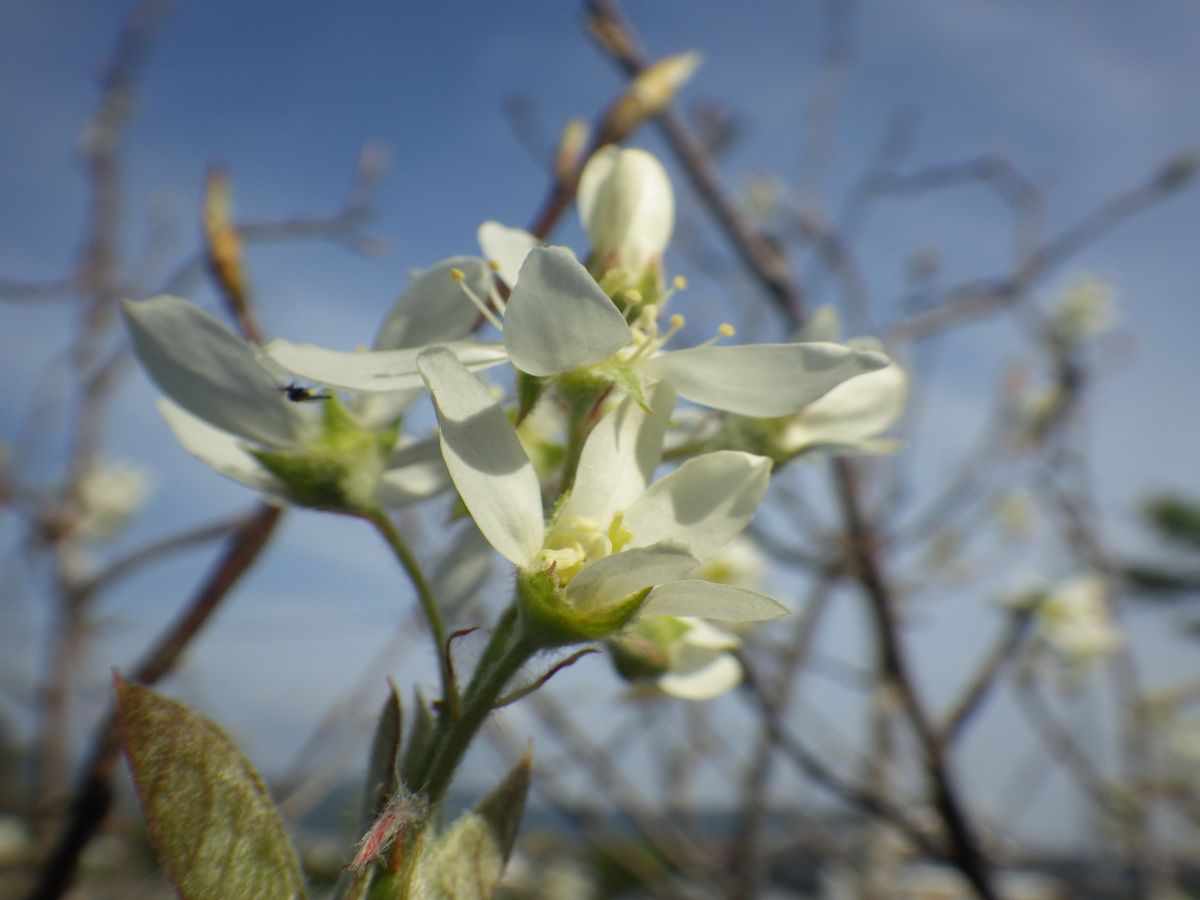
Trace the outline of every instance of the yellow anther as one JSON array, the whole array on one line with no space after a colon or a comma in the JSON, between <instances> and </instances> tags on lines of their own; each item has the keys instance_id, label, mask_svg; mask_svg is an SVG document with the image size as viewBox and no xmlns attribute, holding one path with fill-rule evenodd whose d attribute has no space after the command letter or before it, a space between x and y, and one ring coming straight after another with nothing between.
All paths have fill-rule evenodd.
<instances>
[{"instance_id":1,"label":"yellow anther","mask_svg":"<svg viewBox=\"0 0 1200 900\"><path fill-rule=\"evenodd\" d=\"M494 272L500 272L501 266L499 262L495 260L489 259L488 264L489 268Z\"/></svg>"},{"instance_id":2,"label":"yellow anther","mask_svg":"<svg viewBox=\"0 0 1200 900\"><path fill-rule=\"evenodd\" d=\"M684 290L687 286L687 279L681 275L676 275L673 280L673 285L676 290Z\"/></svg>"},{"instance_id":3,"label":"yellow anther","mask_svg":"<svg viewBox=\"0 0 1200 900\"><path fill-rule=\"evenodd\" d=\"M636 305L642 302L642 293L636 289L630 288L623 293L623 297L626 302L631 305Z\"/></svg>"},{"instance_id":4,"label":"yellow anther","mask_svg":"<svg viewBox=\"0 0 1200 900\"><path fill-rule=\"evenodd\" d=\"M722 337L728 338L733 336L736 334L736 330L732 324L728 323L722 323L718 328L718 334Z\"/></svg>"},{"instance_id":5,"label":"yellow anther","mask_svg":"<svg viewBox=\"0 0 1200 900\"><path fill-rule=\"evenodd\" d=\"M685 323L685 317L681 314L676 313L671 316L669 321L671 329L675 331L682 329Z\"/></svg>"},{"instance_id":6,"label":"yellow anther","mask_svg":"<svg viewBox=\"0 0 1200 900\"><path fill-rule=\"evenodd\" d=\"M368 348L365 345L359 344L355 346L355 353L364 353L368 352Z\"/></svg>"},{"instance_id":7,"label":"yellow anther","mask_svg":"<svg viewBox=\"0 0 1200 900\"><path fill-rule=\"evenodd\" d=\"M452 268L449 274L452 279L457 282L463 282L465 279L465 274L460 268Z\"/></svg>"}]
</instances>

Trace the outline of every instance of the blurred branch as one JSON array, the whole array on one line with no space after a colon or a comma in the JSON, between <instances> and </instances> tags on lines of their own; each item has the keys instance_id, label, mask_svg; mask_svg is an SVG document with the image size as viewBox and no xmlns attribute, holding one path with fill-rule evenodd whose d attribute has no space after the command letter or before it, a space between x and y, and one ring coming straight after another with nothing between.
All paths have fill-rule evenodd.
<instances>
[{"instance_id":1,"label":"blurred branch","mask_svg":"<svg viewBox=\"0 0 1200 900\"><path fill-rule=\"evenodd\" d=\"M805 298L801 287L792 280L786 262L771 244L746 223L735 201L723 190L718 173L702 141L673 108L667 107L658 115L658 123L698 194L717 220L746 266L763 286L784 317L795 325L805 317ZM630 77L635 77L647 67L648 61L640 47L640 42L614 2L610 0L586 0L589 28L601 49Z\"/></svg>"},{"instance_id":2,"label":"blurred branch","mask_svg":"<svg viewBox=\"0 0 1200 900\"><path fill-rule=\"evenodd\" d=\"M1082 219L1030 253L1021 266L1012 275L968 282L945 292L942 301L930 309L913 315L893 327L887 334L888 341L913 341L925 338L962 323L984 317L1014 303L1028 290L1076 253L1128 219L1177 192L1192 179L1200 162L1200 156L1193 152L1175 156L1143 183L1112 197Z\"/></svg>"},{"instance_id":3,"label":"blurred branch","mask_svg":"<svg viewBox=\"0 0 1200 900\"><path fill-rule=\"evenodd\" d=\"M995 641L992 649L985 658L963 692L961 698L953 705L942 726L941 740L948 745L956 740L969 720L979 709L989 693L998 685L1000 673L1013 659L1028 629L1030 618L1027 612L1015 612L1010 615L1005 627Z\"/></svg>"},{"instance_id":4,"label":"blurred branch","mask_svg":"<svg viewBox=\"0 0 1200 900\"><path fill-rule=\"evenodd\" d=\"M893 686L920 741L936 807L946 829L952 861L982 899L995 898L987 862L974 837L944 757L944 750L918 699L902 649L891 590L883 574L872 527L863 516L856 473L849 461L839 458L833 465L834 481L847 533L848 557L868 599L875 625L881 672ZM793 328L802 324L805 317L804 293L791 277L784 262L765 239L751 228L721 185L715 169L699 141L681 118L666 108L658 121L669 143L707 206L754 276ZM636 75L645 65L636 37L611 0L589 0L590 25L604 50L630 75Z\"/></svg>"},{"instance_id":5,"label":"blurred branch","mask_svg":"<svg viewBox=\"0 0 1200 900\"><path fill-rule=\"evenodd\" d=\"M110 563L103 569L72 588L77 594L92 595L110 587L112 583L163 557L221 537L230 532L245 527L251 520L251 513L242 513L161 538L139 547Z\"/></svg>"}]
</instances>

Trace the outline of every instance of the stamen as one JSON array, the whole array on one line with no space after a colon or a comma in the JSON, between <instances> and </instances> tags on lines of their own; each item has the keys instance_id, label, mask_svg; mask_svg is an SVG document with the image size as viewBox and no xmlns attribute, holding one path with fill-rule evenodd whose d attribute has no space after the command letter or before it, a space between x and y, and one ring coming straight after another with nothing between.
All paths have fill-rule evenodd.
<instances>
[{"instance_id":1,"label":"stamen","mask_svg":"<svg viewBox=\"0 0 1200 900\"><path fill-rule=\"evenodd\" d=\"M708 347L712 346L722 339L731 337L736 334L736 330L732 324L728 323L723 323L718 326L717 333L714 337L700 345L700 347Z\"/></svg>"},{"instance_id":2,"label":"stamen","mask_svg":"<svg viewBox=\"0 0 1200 900\"><path fill-rule=\"evenodd\" d=\"M452 280L456 282L485 319L499 331L503 332L503 327L501 322L492 311L488 304L475 293L466 282L464 272L457 268L452 268L449 273Z\"/></svg>"},{"instance_id":3,"label":"stamen","mask_svg":"<svg viewBox=\"0 0 1200 900\"><path fill-rule=\"evenodd\" d=\"M686 289L687 285L687 281L685 277L681 275L676 275L672 281L672 286L663 293L659 301L659 305L663 306L679 291Z\"/></svg>"}]
</instances>

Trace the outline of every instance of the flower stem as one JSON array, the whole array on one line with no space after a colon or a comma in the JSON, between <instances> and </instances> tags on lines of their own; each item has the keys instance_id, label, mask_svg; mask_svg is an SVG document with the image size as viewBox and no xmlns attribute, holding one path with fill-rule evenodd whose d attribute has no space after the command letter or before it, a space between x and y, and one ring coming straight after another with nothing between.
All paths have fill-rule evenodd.
<instances>
[{"instance_id":1,"label":"flower stem","mask_svg":"<svg viewBox=\"0 0 1200 900\"><path fill-rule=\"evenodd\" d=\"M433 743L423 777L418 782L424 795L431 806L440 801L467 749L498 699L511 680L539 649L537 644L506 616L464 693L459 714Z\"/></svg>"},{"instance_id":2,"label":"flower stem","mask_svg":"<svg viewBox=\"0 0 1200 900\"><path fill-rule=\"evenodd\" d=\"M412 551L387 515L378 509L368 513L367 517L380 533L407 574L416 592L424 615L428 623L435 646L435 654L439 662L444 708L452 721L458 716L459 698L448 647L446 629L430 585Z\"/></svg>"}]
</instances>

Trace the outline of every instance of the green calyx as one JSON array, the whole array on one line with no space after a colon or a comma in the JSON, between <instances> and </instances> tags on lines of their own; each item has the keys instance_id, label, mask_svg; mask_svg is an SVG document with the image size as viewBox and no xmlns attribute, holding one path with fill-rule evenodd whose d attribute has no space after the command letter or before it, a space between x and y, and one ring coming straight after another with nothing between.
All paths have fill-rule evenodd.
<instances>
[{"instance_id":1,"label":"green calyx","mask_svg":"<svg viewBox=\"0 0 1200 900\"><path fill-rule=\"evenodd\" d=\"M679 641L688 630L688 624L674 616L652 616L640 620L625 631L608 640L607 644L614 667L623 678L631 682L657 678L670 670L670 648Z\"/></svg>"},{"instance_id":2,"label":"green calyx","mask_svg":"<svg viewBox=\"0 0 1200 900\"><path fill-rule=\"evenodd\" d=\"M251 454L285 485L292 500L301 505L361 514L374 509L374 495L389 452L396 439L395 428L377 432L363 428L334 396L323 402L322 432L314 441L296 449L275 451L249 450Z\"/></svg>"},{"instance_id":3,"label":"green calyx","mask_svg":"<svg viewBox=\"0 0 1200 900\"><path fill-rule=\"evenodd\" d=\"M528 639L542 649L546 649L599 640L612 636L623 630L638 613L651 589L646 588L629 595L617 602L593 609L579 608L567 601L565 589L554 574L541 571L522 571L517 576L517 600L523 630Z\"/></svg>"}]
</instances>

